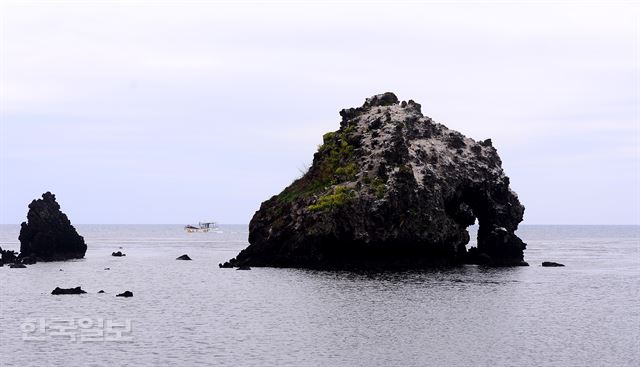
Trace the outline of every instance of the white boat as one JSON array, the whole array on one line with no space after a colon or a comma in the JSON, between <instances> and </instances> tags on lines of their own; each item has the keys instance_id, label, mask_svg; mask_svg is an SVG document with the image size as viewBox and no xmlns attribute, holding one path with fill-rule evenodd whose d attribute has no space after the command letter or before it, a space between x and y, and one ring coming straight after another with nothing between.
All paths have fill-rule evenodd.
<instances>
[{"instance_id":1,"label":"white boat","mask_svg":"<svg viewBox=\"0 0 640 367\"><path fill-rule=\"evenodd\" d=\"M221 233L215 222L200 222L199 221L198 226L190 225L186 225L184 228L185 231L190 233L197 232L208 232L212 231L214 232Z\"/></svg>"}]
</instances>

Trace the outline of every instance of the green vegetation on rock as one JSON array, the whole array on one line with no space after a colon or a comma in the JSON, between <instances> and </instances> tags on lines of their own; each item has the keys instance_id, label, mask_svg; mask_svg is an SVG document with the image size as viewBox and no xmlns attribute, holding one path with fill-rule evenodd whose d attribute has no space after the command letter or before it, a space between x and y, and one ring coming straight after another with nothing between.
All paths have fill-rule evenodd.
<instances>
[{"instance_id":1,"label":"green vegetation on rock","mask_svg":"<svg viewBox=\"0 0 640 367\"><path fill-rule=\"evenodd\" d=\"M285 202L290 202L296 200L297 198L319 193L325 190L327 187L347 182L356 181L358 170L354 155L355 147L349 143L348 136L355 131L355 127L351 126L342 130L327 133L323 135L323 144L319 146L314 165L314 169L309 171L305 176L295 181L291 185L278 195L279 200Z\"/></svg>"},{"instance_id":2,"label":"green vegetation on rock","mask_svg":"<svg viewBox=\"0 0 640 367\"><path fill-rule=\"evenodd\" d=\"M332 210L342 206L351 200L354 196L354 191L344 186L339 186L334 188L333 192L325 195L318 198L315 204L309 205L307 208L311 211L315 212L326 211Z\"/></svg>"},{"instance_id":3,"label":"green vegetation on rock","mask_svg":"<svg viewBox=\"0 0 640 367\"><path fill-rule=\"evenodd\" d=\"M377 177L372 180L371 185L373 191L377 199L381 199L385 195L386 191L386 184L381 178Z\"/></svg>"},{"instance_id":4,"label":"green vegetation on rock","mask_svg":"<svg viewBox=\"0 0 640 367\"><path fill-rule=\"evenodd\" d=\"M322 191L331 184L329 182L308 180L303 178L297 180L279 194L277 197L281 202L292 202L297 198L309 195L317 192Z\"/></svg>"},{"instance_id":5,"label":"green vegetation on rock","mask_svg":"<svg viewBox=\"0 0 640 367\"><path fill-rule=\"evenodd\" d=\"M349 163L344 166L338 167L335 171L335 177L338 182L352 181L356 179L357 167L355 163Z\"/></svg>"},{"instance_id":6,"label":"green vegetation on rock","mask_svg":"<svg viewBox=\"0 0 640 367\"><path fill-rule=\"evenodd\" d=\"M380 177L370 178L370 176L365 176L363 179L363 183L367 186L377 199L382 199L387 191L386 183L384 179Z\"/></svg>"}]
</instances>

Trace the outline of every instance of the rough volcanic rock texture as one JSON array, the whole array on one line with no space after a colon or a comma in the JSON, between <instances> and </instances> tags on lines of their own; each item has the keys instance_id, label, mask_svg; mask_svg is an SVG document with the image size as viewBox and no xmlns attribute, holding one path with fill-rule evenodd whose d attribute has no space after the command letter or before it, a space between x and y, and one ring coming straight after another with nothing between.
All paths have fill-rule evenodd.
<instances>
[{"instance_id":1,"label":"rough volcanic rock texture","mask_svg":"<svg viewBox=\"0 0 640 367\"><path fill-rule=\"evenodd\" d=\"M20 244L20 257L33 257L40 261L57 261L84 257L87 247L82 236L78 234L66 215L60 211L60 206L56 201L54 194L47 192L42 195L42 199L35 200L31 202L27 216L28 222L22 222L19 238Z\"/></svg>"},{"instance_id":2,"label":"rough volcanic rock texture","mask_svg":"<svg viewBox=\"0 0 640 367\"><path fill-rule=\"evenodd\" d=\"M361 107L341 110L340 130L325 134L308 172L281 192L263 203L250 222L249 247L223 266L263 266L329 268L378 267L421 267L467 263L484 263L490 265L527 265L523 260L524 243L514 233L523 217L524 209L517 196L509 187L509 179L502 170L500 159L490 140L477 142L432 120L421 113L421 105L412 101L400 103L393 93L385 93L367 99ZM467 251L469 235L466 229L476 218L479 224L477 247Z\"/></svg>"},{"instance_id":3,"label":"rough volcanic rock texture","mask_svg":"<svg viewBox=\"0 0 640 367\"><path fill-rule=\"evenodd\" d=\"M4 266L2 265L7 264L15 263L17 259L17 255L18 255L15 251L9 250L3 250L0 246L0 266Z\"/></svg>"}]
</instances>

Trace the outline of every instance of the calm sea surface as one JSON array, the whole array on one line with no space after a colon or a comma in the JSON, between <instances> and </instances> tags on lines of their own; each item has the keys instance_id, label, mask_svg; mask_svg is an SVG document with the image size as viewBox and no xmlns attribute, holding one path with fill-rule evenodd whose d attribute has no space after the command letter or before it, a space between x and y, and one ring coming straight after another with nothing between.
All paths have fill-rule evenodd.
<instances>
[{"instance_id":1,"label":"calm sea surface","mask_svg":"<svg viewBox=\"0 0 640 367\"><path fill-rule=\"evenodd\" d=\"M0 364L8 366L118 366L216 365L241 366L639 366L640 358L640 226L522 226L518 233L529 244L525 256L531 267L495 269L469 266L445 270L398 272L328 272L288 269L256 268L246 271L218 268L217 264L230 258L247 245L247 226L222 226L223 233L185 233L180 225L77 225L89 246L85 260L37 264L25 269L0 268ZM19 226L1 225L0 247L18 250ZM88 294L61 296L49 295L55 287L82 287ZM565 268L541 268L540 262L548 260L564 263ZM135 293L133 298L114 297L127 289ZM119 259L110 255L121 247L127 256ZM175 257L187 253L194 261L176 261Z\"/></svg>"}]
</instances>

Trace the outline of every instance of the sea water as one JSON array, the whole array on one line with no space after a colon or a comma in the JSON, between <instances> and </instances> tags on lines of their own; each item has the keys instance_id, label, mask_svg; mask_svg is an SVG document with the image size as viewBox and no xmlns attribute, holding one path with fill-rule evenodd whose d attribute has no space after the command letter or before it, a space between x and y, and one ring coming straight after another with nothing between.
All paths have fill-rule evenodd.
<instances>
[{"instance_id":1,"label":"sea water","mask_svg":"<svg viewBox=\"0 0 640 367\"><path fill-rule=\"evenodd\" d=\"M640 226L521 226L518 233L528 245L525 256L531 267L489 268L474 266L419 271L363 272L260 268L244 271L218 268L218 264L233 257L247 245L247 225L222 226L223 233L185 233L180 225L77 225L88 245L86 259L64 262L39 263L24 269L0 268L0 359L5 366L83 366L128 365L132 366L203 365L232 366L639 366L640 358ZM1 225L0 247L18 250L18 225ZM49 294L56 287L83 287L87 294L56 296ZM543 268L540 262L548 260L564 263L567 267ZM114 296L126 290L134 292L132 299ZM193 261L175 261L175 257L188 253ZM123 251L127 257L111 257L112 251Z\"/></svg>"}]
</instances>

